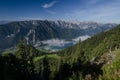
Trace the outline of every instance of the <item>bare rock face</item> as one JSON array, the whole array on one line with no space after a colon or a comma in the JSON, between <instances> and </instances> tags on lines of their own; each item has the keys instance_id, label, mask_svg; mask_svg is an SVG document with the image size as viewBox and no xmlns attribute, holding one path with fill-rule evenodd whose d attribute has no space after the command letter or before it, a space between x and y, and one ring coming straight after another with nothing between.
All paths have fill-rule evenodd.
<instances>
[{"instance_id":1,"label":"bare rock face","mask_svg":"<svg viewBox=\"0 0 120 80\"><path fill-rule=\"evenodd\" d=\"M20 38L24 38L25 39L27 44L29 43L33 45L35 45L39 42L43 41L44 40L55 39L72 40L80 36L89 35L87 36L92 36L98 33L103 31L108 30L116 26L118 24L104 24L92 22L73 22L59 21L61 20L56 21L40 20L33 20L29 21L20 21L12 22L0 25L0 50L6 49L14 46L18 44Z\"/></svg>"}]
</instances>

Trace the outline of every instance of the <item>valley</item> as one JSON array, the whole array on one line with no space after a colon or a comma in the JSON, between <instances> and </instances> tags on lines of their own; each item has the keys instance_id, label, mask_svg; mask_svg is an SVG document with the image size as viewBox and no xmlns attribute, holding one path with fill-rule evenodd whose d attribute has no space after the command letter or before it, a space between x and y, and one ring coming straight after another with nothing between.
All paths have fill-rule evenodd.
<instances>
[{"instance_id":1,"label":"valley","mask_svg":"<svg viewBox=\"0 0 120 80\"><path fill-rule=\"evenodd\" d=\"M0 52L3 52L12 48L12 47L15 48L19 41L19 40L23 38L25 40L26 44L30 44L35 46L36 48L40 48L47 49L51 51L55 51L62 50L79 42L80 41L82 41L94 35L103 31L105 31L113 28L118 24L105 24L93 22L69 22L57 20L58 21L41 20L33 20L29 21L22 21L12 22L0 25Z\"/></svg>"},{"instance_id":2,"label":"valley","mask_svg":"<svg viewBox=\"0 0 120 80\"><path fill-rule=\"evenodd\" d=\"M120 80L120 0L0 0L0 80Z\"/></svg>"},{"instance_id":3,"label":"valley","mask_svg":"<svg viewBox=\"0 0 120 80\"><path fill-rule=\"evenodd\" d=\"M107 31L102 32L95 35L85 40L81 41L80 41L72 46L69 47L59 51L55 52L54 51L49 53L49 51L45 51L42 49L37 50L34 46L27 44L26 43L24 40L20 41L17 47L16 51L12 52L7 52L1 55L0 62L1 65L0 70L2 71L0 74L3 78L8 79L8 78L14 80L18 79L29 80L35 80L33 79L42 80L66 80L75 80L99 80L103 79L108 80L110 79L115 80L119 80L120 78L119 73L119 69L120 63L119 65L120 56L119 58L120 46L120 25L118 25L118 26L114 28ZM48 45L52 45L54 44L49 40L44 42L49 43L51 43L51 44ZM58 41L62 43L65 41L54 40L52 42L53 42ZM4 76L9 75L11 75L7 77ZM62 44L55 44L57 45L61 45ZM11 76L15 76L16 77L9 77ZM113 76L110 75L113 74ZM13 69L16 68L15 70Z\"/></svg>"}]
</instances>

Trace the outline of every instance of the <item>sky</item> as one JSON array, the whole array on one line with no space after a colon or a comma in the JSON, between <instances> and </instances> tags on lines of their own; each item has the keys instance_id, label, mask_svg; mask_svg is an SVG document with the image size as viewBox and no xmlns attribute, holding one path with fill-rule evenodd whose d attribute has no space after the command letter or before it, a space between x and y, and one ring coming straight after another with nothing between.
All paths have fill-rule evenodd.
<instances>
[{"instance_id":1,"label":"sky","mask_svg":"<svg viewBox=\"0 0 120 80\"><path fill-rule=\"evenodd\" d=\"M76 20L81 21L92 21L106 23L110 22L111 23L120 23L120 0L0 0L0 20L45 20L43 19L52 20L61 20L72 21Z\"/></svg>"}]
</instances>

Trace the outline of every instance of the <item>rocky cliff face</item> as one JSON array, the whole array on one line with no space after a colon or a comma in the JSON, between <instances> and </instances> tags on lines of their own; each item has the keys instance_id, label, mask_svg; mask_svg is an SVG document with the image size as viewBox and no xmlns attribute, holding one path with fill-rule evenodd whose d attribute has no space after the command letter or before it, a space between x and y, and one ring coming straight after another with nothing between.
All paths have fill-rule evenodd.
<instances>
[{"instance_id":1,"label":"rocky cliff face","mask_svg":"<svg viewBox=\"0 0 120 80\"><path fill-rule=\"evenodd\" d=\"M80 36L82 36L87 35L92 36L97 33L108 30L116 26L118 24L101 24L93 22L73 22L57 21L40 20L32 20L30 21L18 21L5 24L1 24L0 27L0 50L6 49L14 46L17 45L18 42L20 38L24 38L25 39L27 44L32 44L34 45L40 43L41 45L41 41L52 39L56 39L71 40Z\"/></svg>"}]
</instances>

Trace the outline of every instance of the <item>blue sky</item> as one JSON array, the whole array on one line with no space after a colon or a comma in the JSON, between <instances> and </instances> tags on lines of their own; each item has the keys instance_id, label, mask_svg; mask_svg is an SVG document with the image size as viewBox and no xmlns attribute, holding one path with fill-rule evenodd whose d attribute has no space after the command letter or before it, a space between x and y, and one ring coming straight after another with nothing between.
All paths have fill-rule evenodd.
<instances>
[{"instance_id":1,"label":"blue sky","mask_svg":"<svg viewBox=\"0 0 120 80\"><path fill-rule=\"evenodd\" d=\"M120 23L120 0L0 0L0 20L23 20L40 19L58 20L65 20L69 21L70 20L88 21L102 22L106 23L109 22L116 23Z\"/></svg>"}]
</instances>

